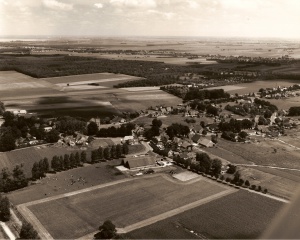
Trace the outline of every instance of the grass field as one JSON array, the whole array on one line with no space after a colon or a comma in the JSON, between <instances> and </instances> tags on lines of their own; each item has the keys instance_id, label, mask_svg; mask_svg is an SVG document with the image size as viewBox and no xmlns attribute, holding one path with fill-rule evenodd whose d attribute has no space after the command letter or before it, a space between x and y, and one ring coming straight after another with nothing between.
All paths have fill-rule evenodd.
<instances>
[{"instance_id":1,"label":"grass field","mask_svg":"<svg viewBox=\"0 0 300 240\"><path fill-rule=\"evenodd\" d=\"M116 225L119 228L125 227L177 208L194 202L226 190L222 185L218 185L204 181L199 181L188 184L183 184L168 180L161 176L154 176L149 178L142 178L118 184L84 193L58 199L34 205L28 207L50 233L55 238L78 238L95 231L104 220L111 219Z\"/></svg>"},{"instance_id":2,"label":"grass field","mask_svg":"<svg viewBox=\"0 0 300 240\"><path fill-rule=\"evenodd\" d=\"M128 234L128 238L139 239L182 239L186 238L233 239L252 239L257 238L261 235L271 222L272 220L283 205L281 202L244 191L239 191L237 192L203 205L170 218L140 229L133 231ZM190 232L191 230L200 235L200 238Z\"/></svg>"},{"instance_id":3,"label":"grass field","mask_svg":"<svg viewBox=\"0 0 300 240\"><path fill-rule=\"evenodd\" d=\"M12 151L8 152L1 152L0 155L0 169L7 167L7 168L11 170L17 165L23 164L23 168L26 176L31 178L31 170L34 163L35 162L46 157L47 157L49 161L49 163L54 155L59 155L57 156L63 155L67 153L70 154L71 152L80 151L79 149L71 149L47 146L43 145L44 146L38 146L27 148Z\"/></svg>"},{"instance_id":4,"label":"grass field","mask_svg":"<svg viewBox=\"0 0 300 240\"><path fill-rule=\"evenodd\" d=\"M264 140L259 143L244 144L242 143L233 143L219 138L217 148L205 149L208 152L236 164L254 164L296 169L300 169L299 152L294 149L275 140ZM291 198L295 190L299 186L300 178L300 172L296 171L279 169L274 169L263 167L257 167L247 168L239 167L243 178L249 180L253 184L260 185L265 188L267 188L270 193L289 199ZM276 154L274 151L276 148Z\"/></svg>"},{"instance_id":5,"label":"grass field","mask_svg":"<svg viewBox=\"0 0 300 240\"><path fill-rule=\"evenodd\" d=\"M33 201L38 200L51 196L67 193L105 183L117 180L123 179L126 177L113 167L120 164L122 160L113 160L108 162L103 162L92 165L85 165L87 166L68 170L68 171L59 172L55 174L48 174L47 177L37 182L37 184L31 185L25 188L9 193L8 196L11 202L15 205L17 205ZM85 178L85 183L80 182L76 181L79 177ZM72 179L76 182L71 185Z\"/></svg>"}]
</instances>

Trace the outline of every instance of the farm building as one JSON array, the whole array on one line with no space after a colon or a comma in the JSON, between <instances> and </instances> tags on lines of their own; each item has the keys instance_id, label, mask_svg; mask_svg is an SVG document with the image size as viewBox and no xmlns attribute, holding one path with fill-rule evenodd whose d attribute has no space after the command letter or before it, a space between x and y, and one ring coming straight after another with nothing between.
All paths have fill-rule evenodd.
<instances>
[{"instance_id":1,"label":"farm building","mask_svg":"<svg viewBox=\"0 0 300 240\"><path fill-rule=\"evenodd\" d=\"M216 144L214 143L210 140L203 138L205 139L202 139L198 141L198 144L203 146L206 147L212 147Z\"/></svg>"},{"instance_id":2,"label":"farm building","mask_svg":"<svg viewBox=\"0 0 300 240\"><path fill-rule=\"evenodd\" d=\"M155 158L154 158L150 156L142 156L138 157L129 157L123 160L122 163L125 167L129 169L133 169L143 167L152 167L156 165L156 163Z\"/></svg>"}]
</instances>

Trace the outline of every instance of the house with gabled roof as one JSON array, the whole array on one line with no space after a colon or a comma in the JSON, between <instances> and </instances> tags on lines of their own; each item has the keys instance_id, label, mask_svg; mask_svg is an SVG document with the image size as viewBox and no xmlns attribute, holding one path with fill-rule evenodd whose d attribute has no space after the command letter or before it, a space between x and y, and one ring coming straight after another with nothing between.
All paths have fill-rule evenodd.
<instances>
[{"instance_id":1,"label":"house with gabled roof","mask_svg":"<svg viewBox=\"0 0 300 240\"><path fill-rule=\"evenodd\" d=\"M199 139L198 144L205 147L212 147L216 144L211 141L211 140L204 138L200 140Z\"/></svg>"}]
</instances>

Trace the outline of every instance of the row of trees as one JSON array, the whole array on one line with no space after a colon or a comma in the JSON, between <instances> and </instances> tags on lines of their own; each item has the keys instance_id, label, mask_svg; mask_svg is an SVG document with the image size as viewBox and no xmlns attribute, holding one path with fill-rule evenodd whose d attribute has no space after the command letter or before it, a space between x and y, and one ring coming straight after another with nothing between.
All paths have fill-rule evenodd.
<instances>
[{"instance_id":1,"label":"row of trees","mask_svg":"<svg viewBox=\"0 0 300 240\"><path fill-rule=\"evenodd\" d=\"M32 170L32 179L35 180L44 177L47 172L49 172L50 168L49 162L47 158L45 156L45 158L40 160L39 162L35 162L33 165Z\"/></svg>"},{"instance_id":2,"label":"row of trees","mask_svg":"<svg viewBox=\"0 0 300 240\"><path fill-rule=\"evenodd\" d=\"M209 173L213 175L214 176L218 176L221 172L222 164L221 160L217 159L211 159L209 155L205 153L197 153L196 157L196 161L192 162L190 159L186 160L182 158L178 155L173 157L175 158L173 159L177 164L182 165L186 168L190 168L192 171L204 173L209 174Z\"/></svg>"},{"instance_id":3,"label":"row of trees","mask_svg":"<svg viewBox=\"0 0 300 240\"><path fill-rule=\"evenodd\" d=\"M254 122L248 119L238 120L232 118L228 121L230 122L221 121L218 126L220 131L228 131L236 133L238 133L242 130L245 129L251 129L253 126Z\"/></svg>"},{"instance_id":4,"label":"row of trees","mask_svg":"<svg viewBox=\"0 0 300 240\"><path fill-rule=\"evenodd\" d=\"M201 100L208 99L217 99L230 98L230 94L225 92L224 89L205 90L204 90L197 88L190 88L186 94L185 95L184 100L192 100L197 99Z\"/></svg>"},{"instance_id":5,"label":"row of trees","mask_svg":"<svg viewBox=\"0 0 300 240\"><path fill-rule=\"evenodd\" d=\"M117 159L123 156L124 155L128 154L129 149L127 144L122 144L124 145L117 144L119 145L114 145L103 148L104 147L100 147L97 149L92 151L91 154L91 162L94 163L98 161L98 160L102 160Z\"/></svg>"},{"instance_id":6,"label":"row of trees","mask_svg":"<svg viewBox=\"0 0 300 240\"><path fill-rule=\"evenodd\" d=\"M87 162L87 153L84 151L80 152L82 153L76 152L77 153L66 154L63 156L56 156L58 155L53 156L52 160L51 161L51 169L53 169L53 171L61 171L66 170L80 166L82 166L82 164ZM34 163L32 169L32 179L35 180L44 177L50 170L50 166L49 162L47 158L44 158L39 161Z\"/></svg>"},{"instance_id":7,"label":"row of trees","mask_svg":"<svg viewBox=\"0 0 300 240\"><path fill-rule=\"evenodd\" d=\"M22 165L16 165L12 172L12 173L7 169L9 168L3 168L0 175L0 192L8 192L22 188L26 187L28 184L28 180L25 176Z\"/></svg>"},{"instance_id":8,"label":"row of trees","mask_svg":"<svg viewBox=\"0 0 300 240\"><path fill-rule=\"evenodd\" d=\"M132 135L132 131L135 127L135 125L131 123L127 123L129 124L124 124L117 128L113 126L108 128L102 128L96 133L97 137L122 137L130 135ZM91 122L90 124L92 124Z\"/></svg>"}]
</instances>

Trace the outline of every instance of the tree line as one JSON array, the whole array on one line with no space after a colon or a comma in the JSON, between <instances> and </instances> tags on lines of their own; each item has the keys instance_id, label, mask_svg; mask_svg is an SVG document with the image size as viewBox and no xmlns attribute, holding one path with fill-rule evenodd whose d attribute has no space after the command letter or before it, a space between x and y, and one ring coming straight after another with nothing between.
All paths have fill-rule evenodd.
<instances>
[{"instance_id":1,"label":"tree line","mask_svg":"<svg viewBox=\"0 0 300 240\"><path fill-rule=\"evenodd\" d=\"M122 144L124 145L119 144L118 145L114 145L103 148L104 147L100 147L97 149L92 151L91 154L91 163L94 163L98 161L104 160L117 159L123 156L124 155L128 154L129 151L128 146L127 144Z\"/></svg>"},{"instance_id":2,"label":"tree line","mask_svg":"<svg viewBox=\"0 0 300 240\"><path fill-rule=\"evenodd\" d=\"M23 169L23 165L16 165L11 173L8 169L9 168L3 168L0 175L0 192L8 192L16 190L28 186L28 180L25 176Z\"/></svg>"},{"instance_id":3,"label":"tree line","mask_svg":"<svg viewBox=\"0 0 300 240\"><path fill-rule=\"evenodd\" d=\"M174 156L173 160L179 165L181 165L185 167L185 168L189 168L193 171L208 174L212 174L212 176L214 176L218 177L221 172L222 164L221 160L217 159L218 158L212 159L211 159L209 155L205 153L197 153L196 156L196 161L191 161L190 159L186 160L178 155Z\"/></svg>"}]
</instances>

